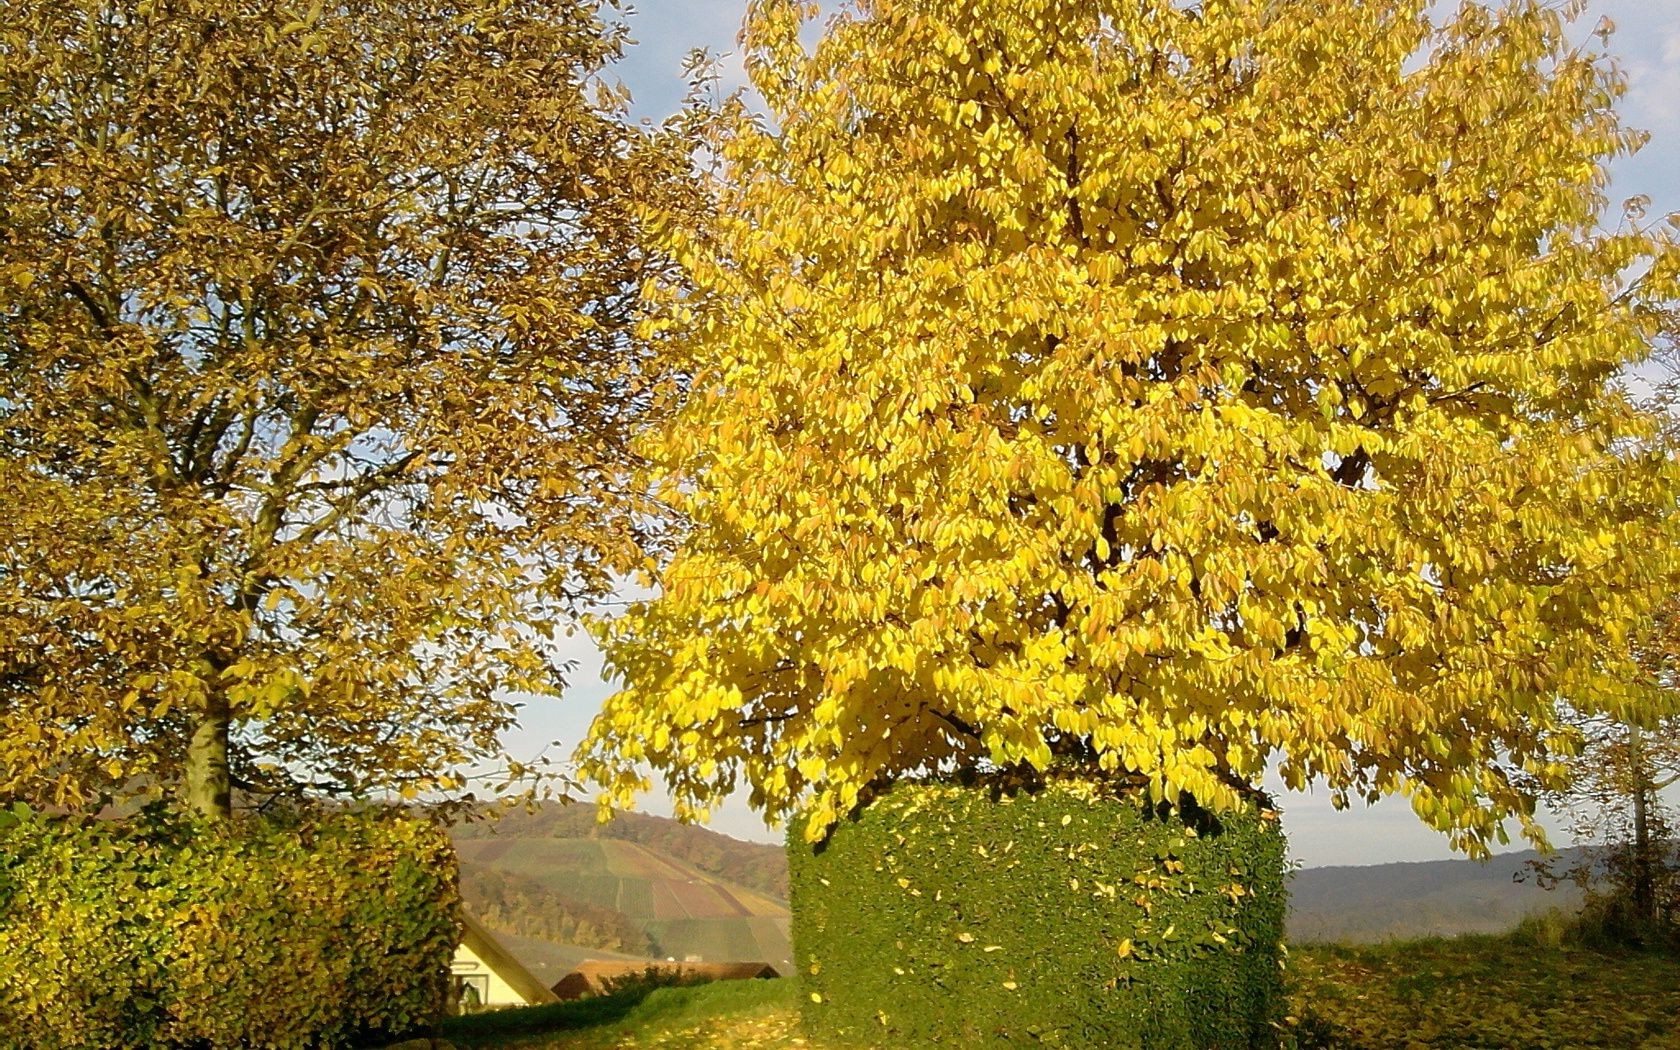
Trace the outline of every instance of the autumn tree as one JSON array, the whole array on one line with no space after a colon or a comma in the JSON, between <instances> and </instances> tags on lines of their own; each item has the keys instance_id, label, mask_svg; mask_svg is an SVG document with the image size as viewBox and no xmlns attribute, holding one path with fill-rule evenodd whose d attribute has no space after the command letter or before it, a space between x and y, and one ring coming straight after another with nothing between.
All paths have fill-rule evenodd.
<instances>
[{"instance_id":1,"label":"autumn tree","mask_svg":"<svg viewBox=\"0 0 1680 1050\"><path fill-rule=\"evenodd\" d=\"M1544 886L1571 880L1589 891L1588 918L1605 933L1638 941L1680 929L1680 841L1669 794L1680 781L1680 715L1669 705L1629 717L1579 707L1566 697L1559 700L1559 712L1580 738L1567 760L1568 782L1547 792L1547 806L1565 817L1567 829L1580 848L1569 853L1538 857L1529 863ZM1652 355L1628 380L1657 423L1650 447L1671 458L1680 452L1680 312L1672 301L1660 316ZM1680 601L1671 589L1662 602L1627 638L1633 665L1651 688L1673 695L1680 690ZM1644 221L1650 199L1638 196L1623 203L1625 218L1633 222ZM1658 219L1680 229L1680 213Z\"/></svg>"},{"instance_id":2,"label":"autumn tree","mask_svg":"<svg viewBox=\"0 0 1680 1050\"><path fill-rule=\"evenodd\" d=\"M804 49L805 5L764 0L750 11L745 53L768 116L737 110L718 148L731 171L716 227L681 248L696 288L679 354L695 377L688 401L646 446L667 499L691 524L654 597L604 629L607 658L625 682L595 723L582 757L609 805L628 805L652 766L692 817L744 781L768 815L808 808L816 835L885 780L955 768L1072 766L1220 808L1237 803L1272 764L1292 786L1321 782L1341 801L1398 793L1463 848L1480 849L1513 817L1533 835L1534 788L1566 777L1556 696L1622 715L1654 705L1615 643L1644 612L1669 560L1653 537L1674 490L1653 456L1632 450L1653 424L1616 389L1615 376L1645 354L1654 309L1673 294L1674 246L1658 232L1600 229L1606 162L1640 142L1613 114L1620 78L1598 45L1572 46L1564 13L1526 0L1438 16L1424 2L862 0Z\"/></svg>"},{"instance_id":3,"label":"autumn tree","mask_svg":"<svg viewBox=\"0 0 1680 1050\"><path fill-rule=\"evenodd\" d=\"M1680 713L1643 720L1581 710L1563 700L1564 717L1580 734L1579 748L1567 759L1571 774L1567 786L1551 791L1547 803L1566 817L1568 829L1582 849L1575 853L1541 858L1531 862L1544 884L1572 880L1593 894L1588 906L1611 933L1639 940L1680 930L1680 831L1669 796L1680 781ZM1673 695L1680 690L1680 599L1671 594L1628 639L1637 667L1652 687ZM1680 447L1680 356L1674 343L1680 328L1671 312L1656 343L1657 353L1638 379L1651 390L1648 401L1660 425L1654 443L1672 457ZM1644 205L1635 200L1635 215Z\"/></svg>"},{"instance_id":4,"label":"autumn tree","mask_svg":"<svg viewBox=\"0 0 1680 1050\"><path fill-rule=\"evenodd\" d=\"M1580 750L1569 760L1572 777L1567 787L1552 794L1548 801L1566 816L1569 831L1583 848L1581 852L1544 857L1531 862L1544 886L1568 880L1600 895L1605 919L1618 924L1624 934L1640 938L1680 921L1680 839L1665 792L1680 782L1680 717L1671 717L1650 726L1606 716L1583 716L1570 712L1581 734Z\"/></svg>"},{"instance_id":5,"label":"autumn tree","mask_svg":"<svg viewBox=\"0 0 1680 1050\"><path fill-rule=\"evenodd\" d=\"M605 79L626 38L598 0L387 0L362 6L185 0L19 0L0 29L0 576L0 795L70 806L94 804L132 784L166 785L202 814L226 814L231 786L263 794L445 789L497 754L521 694L555 694L564 679L548 643L575 611L643 555L648 506L626 479L627 437L649 409L656 342L636 333L647 312L640 288L669 270L645 238L645 208L679 213L688 190L686 132L630 125L622 92Z\"/></svg>"}]
</instances>

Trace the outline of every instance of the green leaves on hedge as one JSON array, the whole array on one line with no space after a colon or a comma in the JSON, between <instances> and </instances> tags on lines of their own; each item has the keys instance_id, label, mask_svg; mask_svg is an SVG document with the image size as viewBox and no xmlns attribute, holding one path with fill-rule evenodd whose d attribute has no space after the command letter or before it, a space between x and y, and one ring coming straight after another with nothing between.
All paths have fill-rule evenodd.
<instances>
[{"instance_id":1,"label":"green leaves on hedge","mask_svg":"<svg viewBox=\"0 0 1680 1050\"><path fill-rule=\"evenodd\" d=\"M890 1047L961 1046L1149 1047L1153 1050L1223 1050L1266 1045L1281 1014L1284 842L1275 814L1256 808L1215 818L1192 807L1172 811L1077 782L1055 782L1038 790L1011 792L998 785L898 785L813 849L797 824L789 829L794 944L807 1025L813 1036L842 1044Z\"/></svg>"},{"instance_id":2,"label":"green leaves on hedge","mask_svg":"<svg viewBox=\"0 0 1680 1050\"><path fill-rule=\"evenodd\" d=\"M441 1010L449 961L458 941L455 855L443 831L427 823L376 813L206 824L150 813L122 823L52 818L17 809L0 813L0 1048L36 1050L208 1046L272 1047L337 1046L429 1025Z\"/></svg>"}]
</instances>

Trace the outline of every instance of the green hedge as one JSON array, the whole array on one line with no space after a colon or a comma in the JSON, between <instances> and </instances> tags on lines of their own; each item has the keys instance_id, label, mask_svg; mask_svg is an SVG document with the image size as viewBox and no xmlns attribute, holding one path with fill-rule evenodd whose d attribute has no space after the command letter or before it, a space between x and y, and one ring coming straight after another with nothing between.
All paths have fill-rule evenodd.
<instances>
[{"instance_id":1,"label":"green hedge","mask_svg":"<svg viewBox=\"0 0 1680 1050\"><path fill-rule=\"evenodd\" d=\"M429 1028L442 1014L450 958L458 941L455 854L444 832L429 824L388 814L336 815L278 820L241 819L214 826L150 814L122 822L49 818L16 806L0 813L0 1047L56 1048L344 1046Z\"/></svg>"},{"instance_id":2,"label":"green hedge","mask_svg":"<svg viewBox=\"0 0 1680 1050\"><path fill-rule=\"evenodd\" d=\"M1216 820L1188 805L1176 815L1080 782L1064 781L1018 791L1000 783L899 785L841 824L816 849L804 842L798 821L789 833L794 947L808 1032L838 1045L893 1047L1033 1046L1218 1050L1272 1046L1282 1005L1285 843L1275 814L1260 808Z\"/></svg>"}]
</instances>

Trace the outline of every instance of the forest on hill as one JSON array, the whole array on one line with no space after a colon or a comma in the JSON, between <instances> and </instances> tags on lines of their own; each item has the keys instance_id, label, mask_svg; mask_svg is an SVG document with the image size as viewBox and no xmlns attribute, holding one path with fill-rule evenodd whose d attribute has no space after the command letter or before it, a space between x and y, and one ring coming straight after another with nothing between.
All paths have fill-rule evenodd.
<instances>
[{"instance_id":1,"label":"forest on hill","mask_svg":"<svg viewBox=\"0 0 1680 1050\"><path fill-rule=\"evenodd\" d=\"M644 957L730 961L762 961L782 969L789 965L786 857L780 847L744 842L664 818L629 813L604 826L595 822L593 809L578 806L552 806L456 828L464 903L492 930L519 938Z\"/></svg>"},{"instance_id":2,"label":"forest on hill","mask_svg":"<svg viewBox=\"0 0 1680 1050\"><path fill-rule=\"evenodd\" d=\"M1540 857L1534 850L1498 854L1484 862L1461 859L1299 869L1290 879L1289 937L1294 941L1365 943L1422 937L1504 933L1519 924L1524 918L1554 909L1576 910L1582 902L1581 888L1570 882L1548 889L1537 879L1533 865ZM1561 871L1573 866L1581 858L1579 850L1566 850L1554 857L1552 867Z\"/></svg>"},{"instance_id":3,"label":"forest on hill","mask_svg":"<svg viewBox=\"0 0 1680 1050\"><path fill-rule=\"evenodd\" d=\"M489 928L502 933L641 956L653 956L657 948L646 931L622 912L570 897L528 876L481 864L462 865L459 885L466 908Z\"/></svg>"},{"instance_id":4,"label":"forest on hill","mask_svg":"<svg viewBox=\"0 0 1680 1050\"><path fill-rule=\"evenodd\" d=\"M610 822L601 825L592 806L549 804L532 812L512 811L494 820L481 820L456 826L453 834L458 841L486 838L598 838L631 842L680 861L718 878L785 901L789 889L785 854L781 846L743 841L699 826L685 824L669 818L634 812L617 814Z\"/></svg>"}]
</instances>

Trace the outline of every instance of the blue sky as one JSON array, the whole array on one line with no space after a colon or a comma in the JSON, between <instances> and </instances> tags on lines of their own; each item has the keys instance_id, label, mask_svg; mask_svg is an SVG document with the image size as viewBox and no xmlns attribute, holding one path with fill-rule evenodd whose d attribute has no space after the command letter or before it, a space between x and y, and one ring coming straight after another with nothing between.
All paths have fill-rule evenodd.
<instances>
[{"instance_id":1,"label":"blue sky","mask_svg":"<svg viewBox=\"0 0 1680 1050\"><path fill-rule=\"evenodd\" d=\"M1628 75L1629 89L1620 111L1628 125L1650 131L1651 141L1637 156L1620 161L1612 172L1611 199L1614 203L1639 194L1651 197L1650 216L1680 210L1680 0L1603 0L1591 3L1576 26L1584 36L1603 16L1615 23L1610 45ZM627 16L636 44L615 72L633 94L636 114L656 120L678 108L685 86L681 71L684 56L697 47L718 56L725 89L743 82L735 41L745 8L745 0L640 0ZM1322 792L1280 795L1293 854L1307 866L1435 859L1452 856L1441 836L1421 825L1403 799L1337 813ZM577 741L612 686L601 679L599 654L581 633L567 643L565 655L579 662L573 685L561 701L537 701L524 710L523 728L509 740L516 753L529 754L553 739L564 744L552 754L564 754ZM739 837L769 840L780 838L743 804L731 804L713 818L713 828ZM668 812L663 799L655 794L642 807L652 812Z\"/></svg>"}]
</instances>

